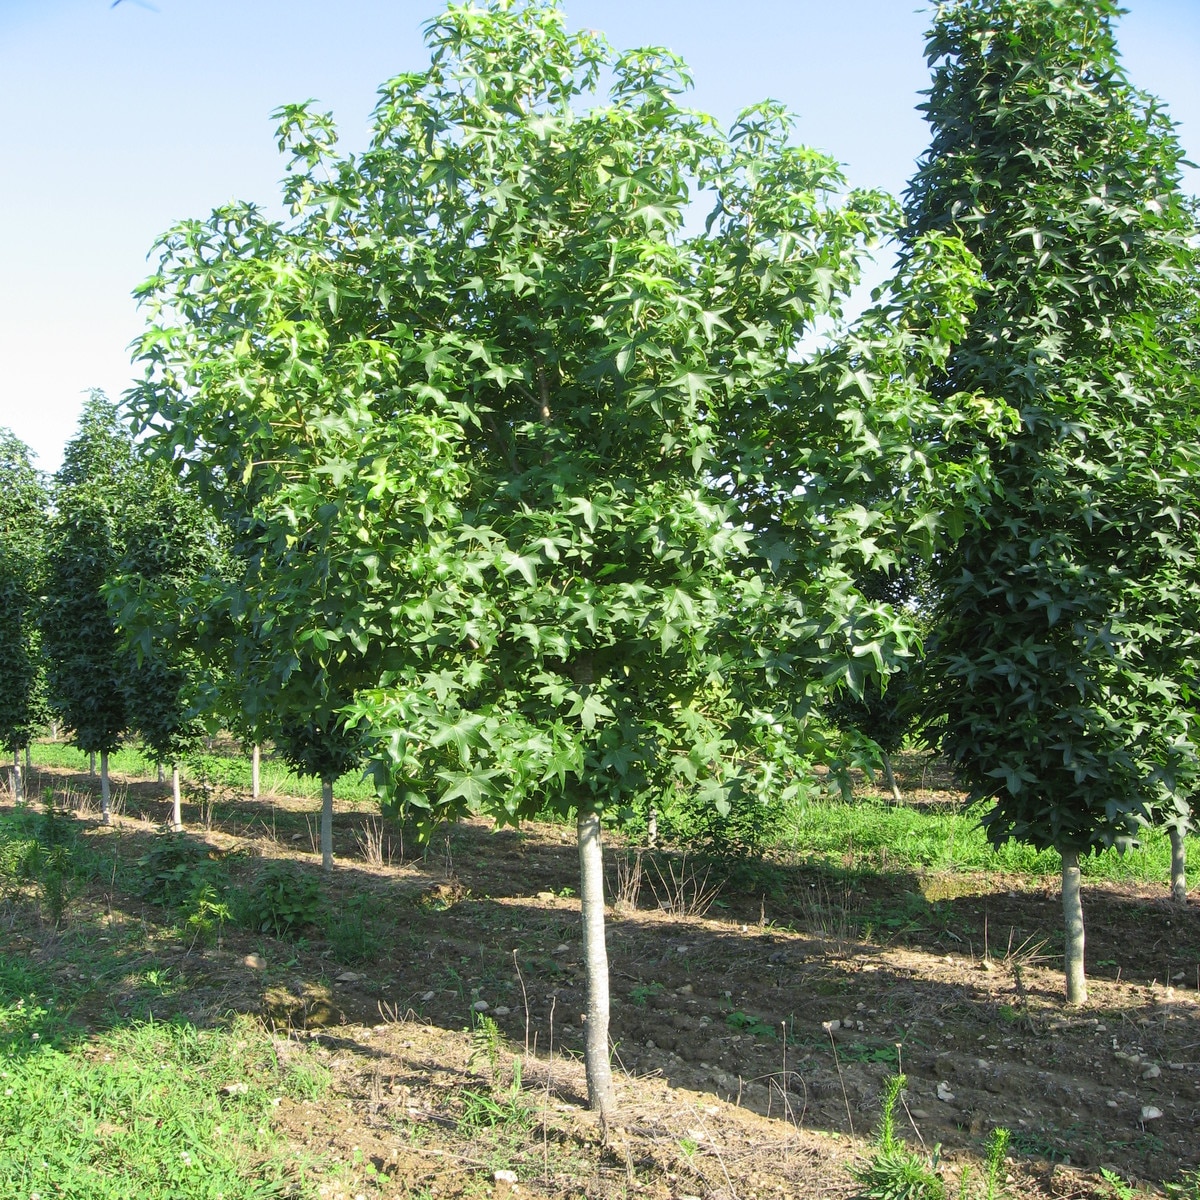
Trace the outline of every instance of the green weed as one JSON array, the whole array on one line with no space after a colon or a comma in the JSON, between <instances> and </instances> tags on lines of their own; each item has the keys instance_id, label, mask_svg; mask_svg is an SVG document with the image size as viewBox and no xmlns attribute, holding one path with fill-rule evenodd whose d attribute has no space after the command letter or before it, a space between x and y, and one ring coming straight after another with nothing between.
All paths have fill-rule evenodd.
<instances>
[{"instance_id":1,"label":"green weed","mask_svg":"<svg viewBox=\"0 0 1200 1200\"><path fill-rule=\"evenodd\" d=\"M944 1185L936 1172L939 1147L935 1147L932 1161L927 1163L923 1157L910 1150L895 1132L895 1107L907 1080L902 1073L886 1079L875 1151L868 1163L850 1172L861 1188L855 1195L855 1200L943 1200L945 1193Z\"/></svg>"}]
</instances>

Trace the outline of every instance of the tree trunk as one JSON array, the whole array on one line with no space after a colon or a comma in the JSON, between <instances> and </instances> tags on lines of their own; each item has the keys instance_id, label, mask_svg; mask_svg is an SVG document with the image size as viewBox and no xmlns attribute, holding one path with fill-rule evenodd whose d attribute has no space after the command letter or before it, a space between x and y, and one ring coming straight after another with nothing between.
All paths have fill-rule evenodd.
<instances>
[{"instance_id":1,"label":"tree trunk","mask_svg":"<svg viewBox=\"0 0 1200 1200\"><path fill-rule=\"evenodd\" d=\"M157 764L157 782L162 785L165 781L165 771L163 762L159 761Z\"/></svg>"},{"instance_id":2,"label":"tree trunk","mask_svg":"<svg viewBox=\"0 0 1200 1200\"><path fill-rule=\"evenodd\" d=\"M56 720L52 720L50 723L51 741L58 742L58 724Z\"/></svg>"},{"instance_id":3,"label":"tree trunk","mask_svg":"<svg viewBox=\"0 0 1200 1200\"><path fill-rule=\"evenodd\" d=\"M1074 850L1062 850L1062 893L1065 933L1064 964L1065 968L1067 1003L1073 1006L1083 1005L1088 1001L1084 966L1085 934L1083 914L1080 895L1080 873L1078 852Z\"/></svg>"},{"instance_id":4,"label":"tree trunk","mask_svg":"<svg viewBox=\"0 0 1200 1200\"><path fill-rule=\"evenodd\" d=\"M330 871L334 864L332 830L333 800L333 784L331 780L322 780L322 805L320 835L323 868Z\"/></svg>"},{"instance_id":5,"label":"tree trunk","mask_svg":"<svg viewBox=\"0 0 1200 1200\"><path fill-rule=\"evenodd\" d=\"M100 758L101 806L101 816L103 824L110 825L112 821L110 799L109 762L108 751L101 751Z\"/></svg>"},{"instance_id":6,"label":"tree trunk","mask_svg":"<svg viewBox=\"0 0 1200 1200\"><path fill-rule=\"evenodd\" d=\"M26 775L30 775L32 772L31 749L31 744L27 743L24 748L25 766Z\"/></svg>"},{"instance_id":7,"label":"tree trunk","mask_svg":"<svg viewBox=\"0 0 1200 1200\"><path fill-rule=\"evenodd\" d=\"M14 803L19 804L23 803L24 799L24 789L22 775L20 756L20 749L14 750L14 763L12 775L12 787Z\"/></svg>"},{"instance_id":8,"label":"tree trunk","mask_svg":"<svg viewBox=\"0 0 1200 1200\"><path fill-rule=\"evenodd\" d=\"M903 802L903 796L898 786L890 759L889 754L883 753L881 756L882 766L885 782L891 793L894 802L898 804Z\"/></svg>"},{"instance_id":9,"label":"tree trunk","mask_svg":"<svg viewBox=\"0 0 1200 1200\"><path fill-rule=\"evenodd\" d=\"M181 809L180 769L178 763L174 763L172 769L172 827L175 832L180 832L183 828Z\"/></svg>"},{"instance_id":10,"label":"tree trunk","mask_svg":"<svg viewBox=\"0 0 1200 1200\"><path fill-rule=\"evenodd\" d=\"M252 774L252 799L258 799L260 795L260 780L261 748L257 741L252 748L251 762Z\"/></svg>"},{"instance_id":11,"label":"tree trunk","mask_svg":"<svg viewBox=\"0 0 1200 1200\"><path fill-rule=\"evenodd\" d=\"M576 822L580 859L583 950L587 982L585 1033L585 1065L590 1108L607 1121L615 1109L608 1041L609 1015L609 979L605 939L603 873L600 820L598 813L581 811Z\"/></svg>"},{"instance_id":12,"label":"tree trunk","mask_svg":"<svg viewBox=\"0 0 1200 1200\"><path fill-rule=\"evenodd\" d=\"M94 778L96 775L96 752L90 752L89 769L89 775Z\"/></svg>"},{"instance_id":13,"label":"tree trunk","mask_svg":"<svg viewBox=\"0 0 1200 1200\"><path fill-rule=\"evenodd\" d=\"M650 805L648 813L647 840L647 846L651 848L655 848L658 838L658 811L656 805Z\"/></svg>"},{"instance_id":14,"label":"tree trunk","mask_svg":"<svg viewBox=\"0 0 1200 1200\"><path fill-rule=\"evenodd\" d=\"M1171 850L1171 890L1173 899L1180 903L1185 902L1187 896L1186 873L1186 851L1184 830L1177 824L1172 824L1168 828Z\"/></svg>"}]
</instances>

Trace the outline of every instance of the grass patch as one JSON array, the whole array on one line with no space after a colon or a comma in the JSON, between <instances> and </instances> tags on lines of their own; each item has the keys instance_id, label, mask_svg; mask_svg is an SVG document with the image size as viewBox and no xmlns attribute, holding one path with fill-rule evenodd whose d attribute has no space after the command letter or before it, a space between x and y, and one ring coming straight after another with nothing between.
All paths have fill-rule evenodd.
<instances>
[{"instance_id":1,"label":"grass patch","mask_svg":"<svg viewBox=\"0 0 1200 1200\"><path fill-rule=\"evenodd\" d=\"M59 1010L48 982L25 963L0 955L0 1195L60 1197L70 1200L161 1200L170 1196L195 1200L246 1200L315 1194L292 1150L281 1144L270 1129L270 1114L284 1096L313 1098L325 1088L325 1073L300 1047L276 1041L252 1018L240 1018L227 1028L201 1030L189 1024L142 1022L89 1039L74 1030Z\"/></svg>"},{"instance_id":2,"label":"grass patch","mask_svg":"<svg viewBox=\"0 0 1200 1200\"><path fill-rule=\"evenodd\" d=\"M251 790L251 762L248 755L212 752L192 756L181 765L181 778L184 784L195 785L203 781L238 792L249 794ZM260 787L263 795L283 795L320 799L320 780L298 776L279 760L264 757L260 772ZM35 742L30 750L34 766L64 768L80 774L89 770L89 756L75 746L65 743ZM155 778L158 765L137 746L127 744L111 754L109 759L110 773L133 778ZM334 798L350 801L370 801L375 799L374 784L351 771L334 783Z\"/></svg>"},{"instance_id":3,"label":"grass patch","mask_svg":"<svg viewBox=\"0 0 1200 1200\"><path fill-rule=\"evenodd\" d=\"M981 806L937 810L893 805L867 797L850 803L833 800L807 801L789 812L780 846L803 857L834 866L883 871L900 870L1000 872L1045 877L1061 875L1061 858L1055 850L1039 851L1014 841L994 849L980 827ZM1099 881L1153 883L1169 878L1170 846L1165 832L1155 829L1146 831L1141 846L1122 854L1113 849L1081 860L1083 876ZM1200 836L1186 838L1189 862L1200 860Z\"/></svg>"}]
</instances>

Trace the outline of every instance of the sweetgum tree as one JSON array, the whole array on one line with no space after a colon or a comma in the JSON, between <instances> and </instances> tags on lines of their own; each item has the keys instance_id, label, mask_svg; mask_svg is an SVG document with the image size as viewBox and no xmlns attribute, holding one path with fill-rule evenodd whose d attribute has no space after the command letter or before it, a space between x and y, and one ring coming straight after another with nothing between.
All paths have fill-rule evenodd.
<instances>
[{"instance_id":1,"label":"sweetgum tree","mask_svg":"<svg viewBox=\"0 0 1200 1200\"><path fill-rule=\"evenodd\" d=\"M85 405L75 437L66 445L63 464L53 481L54 512L47 534L46 598L42 609L41 629L48 666L48 685L51 699L82 751L101 755L101 812L105 823L110 822L108 756L119 744L128 723L123 677L127 661L105 594L105 586L115 577L122 554L128 492L137 471L131 433L118 419L116 408L103 394L94 391Z\"/></svg>"},{"instance_id":2,"label":"sweetgum tree","mask_svg":"<svg viewBox=\"0 0 1200 1200\"><path fill-rule=\"evenodd\" d=\"M163 463L142 463L131 480L122 526L122 553L104 593L128 652L122 659L122 683L129 726L139 734L144 746L160 764L169 763L172 771L172 827L181 829L180 761L198 749L206 732L206 721L224 715L211 710L208 667L199 654L185 598L201 579L222 577L226 560L224 540L210 513Z\"/></svg>"},{"instance_id":3,"label":"sweetgum tree","mask_svg":"<svg viewBox=\"0 0 1200 1200\"><path fill-rule=\"evenodd\" d=\"M43 716L42 690L43 664L37 627L38 602L44 566L44 537L48 500L43 478L33 465L30 449L7 429L0 428L0 663L4 680L0 692L0 743L11 755L14 800L24 799L20 754L27 748Z\"/></svg>"},{"instance_id":4,"label":"sweetgum tree","mask_svg":"<svg viewBox=\"0 0 1200 1200\"><path fill-rule=\"evenodd\" d=\"M1112 24L1120 10L1109 0L958 0L939 5L927 47L934 78L925 109L933 137L908 193L909 239L934 231L959 235L978 258L987 281L967 335L952 352L941 386L948 392L978 389L1005 400L1020 413L1019 433L992 454L995 493L940 564L938 629L930 650L931 709L944 723L942 745L978 795L995 801L984 820L993 842L1014 838L1062 852L1068 1002L1085 1001L1083 916L1079 896L1079 856L1130 840L1153 814L1184 821L1195 763L1194 716L1187 699L1196 677L1198 472L1195 354L1178 353L1188 335L1166 322L1194 274L1195 223L1179 188L1181 148L1159 103L1130 85L1118 60Z\"/></svg>"},{"instance_id":5,"label":"sweetgum tree","mask_svg":"<svg viewBox=\"0 0 1200 1200\"><path fill-rule=\"evenodd\" d=\"M893 293L833 349L804 361L796 347L821 318L836 317L865 245L892 226L893 208L883 196L849 194L831 159L790 145L788 117L771 104L747 110L728 132L679 102L688 82L681 63L663 50L616 53L594 32L570 33L556 5L499 0L484 7L452 6L428 27L430 67L385 83L366 152L339 154L330 120L300 105L282 110L281 144L294 155L285 190L294 218L284 226L240 205L170 231L144 295L155 319L142 344L147 376L130 400L154 443L199 480L257 555L257 594L219 599L230 612L245 607L320 692L298 689L286 719L368 738L381 793L426 821L474 812L508 823L550 808L576 818L588 987L585 1060L592 1107L611 1111L600 820L648 790L686 787L717 807L746 792L777 799L791 765L821 751L808 718L830 692L892 666L908 652L907 624L888 606L862 600L853 573L887 563L892 539L931 537L930 492L953 511L974 496L980 428L999 431L1001 411L969 396L934 403L919 385L960 327L976 279L968 256L946 238L926 242ZM889 505L869 511L857 500L868 488ZM703 232L688 232L687 213L709 213Z\"/></svg>"}]
</instances>

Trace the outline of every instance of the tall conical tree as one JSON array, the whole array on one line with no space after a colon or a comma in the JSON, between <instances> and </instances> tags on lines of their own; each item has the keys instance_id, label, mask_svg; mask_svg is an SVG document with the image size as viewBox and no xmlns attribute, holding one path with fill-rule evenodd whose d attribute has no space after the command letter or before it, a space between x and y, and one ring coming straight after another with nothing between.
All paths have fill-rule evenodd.
<instances>
[{"instance_id":1,"label":"tall conical tree","mask_svg":"<svg viewBox=\"0 0 1200 1200\"><path fill-rule=\"evenodd\" d=\"M114 405L100 392L93 392L85 405L76 436L66 447L63 466L55 477L53 491L55 511L48 533L46 601L43 608L42 628L52 700L82 751L100 755L102 816L106 824L111 820L108 755L117 748L128 722L123 681L125 658L104 589L115 578L122 553L122 534L127 495L134 478L135 458L131 434L119 421Z\"/></svg>"},{"instance_id":2,"label":"tall conical tree","mask_svg":"<svg viewBox=\"0 0 1200 1200\"><path fill-rule=\"evenodd\" d=\"M28 746L42 715L43 667L36 624L37 606L44 566L44 534L48 503L43 478L33 465L30 449L6 429L0 429L0 678L0 744L11 756L13 794L16 800L24 799L20 755Z\"/></svg>"},{"instance_id":3,"label":"tall conical tree","mask_svg":"<svg viewBox=\"0 0 1200 1200\"><path fill-rule=\"evenodd\" d=\"M1181 148L1161 105L1129 84L1118 59L1112 24L1120 11L1111 0L954 0L938 7L927 48L934 79L924 107L933 137L906 197L910 239L935 231L957 233L979 259L987 282L968 334L949 359L943 387L1000 396L1020 412L1021 432L993 455L995 497L940 564L938 628L929 649L930 713L943 721L942 745L978 795L994 800L984 824L995 843L1012 837L1062 852L1068 1002L1086 1000L1078 860L1093 850L1129 842L1157 808L1180 808L1196 760L1185 690L1196 677L1197 554L1200 507L1196 381L1159 320L1191 273L1195 224L1180 188Z\"/></svg>"},{"instance_id":4,"label":"tall conical tree","mask_svg":"<svg viewBox=\"0 0 1200 1200\"><path fill-rule=\"evenodd\" d=\"M180 761L198 748L206 732L205 719L211 695L201 678L203 667L192 626L187 622L187 598L201 579L224 574L225 542L212 516L164 463L140 463L125 509L121 533L122 551L116 580L105 593L130 650L123 658L123 685L129 723L158 762L172 766L172 827L181 829Z\"/></svg>"}]
</instances>

